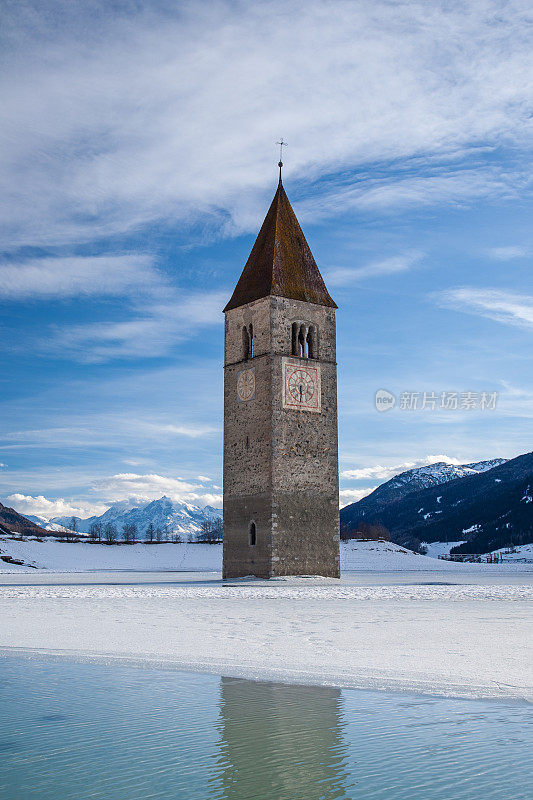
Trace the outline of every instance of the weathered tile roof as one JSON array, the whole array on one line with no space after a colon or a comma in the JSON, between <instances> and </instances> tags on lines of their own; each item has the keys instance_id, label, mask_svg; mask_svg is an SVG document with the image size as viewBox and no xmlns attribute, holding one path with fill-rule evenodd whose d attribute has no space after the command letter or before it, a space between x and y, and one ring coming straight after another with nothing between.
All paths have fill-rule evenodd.
<instances>
[{"instance_id":1,"label":"weathered tile roof","mask_svg":"<svg viewBox=\"0 0 533 800\"><path fill-rule=\"evenodd\" d=\"M293 210L280 180L276 193L233 294L224 311L230 310L266 296L274 295L336 308L336 305L330 296Z\"/></svg>"}]
</instances>

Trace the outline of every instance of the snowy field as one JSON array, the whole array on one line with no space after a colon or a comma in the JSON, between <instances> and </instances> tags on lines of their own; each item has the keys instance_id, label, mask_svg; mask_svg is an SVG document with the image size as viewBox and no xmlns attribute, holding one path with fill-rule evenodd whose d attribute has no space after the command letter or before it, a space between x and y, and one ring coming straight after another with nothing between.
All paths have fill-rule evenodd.
<instances>
[{"instance_id":1,"label":"snowy field","mask_svg":"<svg viewBox=\"0 0 533 800\"><path fill-rule=\"evenodd\" d=\"M0 555L6 554L24 562L24 566L10 565L0 560L0 572L25 572L35 567L56 572L80 572L96 570L151 570L216 571L222 569L222 545L197 544L117 545L110 546L80 542L68 543L48 539L41 542L33 540L19 541L11 539L0 539Z\"/></svg>"},{"instance_id":2,"label":"snowy field","mask_svg":"<svg viewBox=\"0 0 533 800\"><path fill-rule=\"evenodd\" d=\"M533 544L519 546L511 550L508 548L502 548L494 552L499 553L505 562L512 563L528 562L533 563Z\"/></svg>"},{"instance_id":3,"label":"snowy field","mask_svg":"<svg viewBox=\"0 0 533 800\"><path fill-rule=\"evenodd\" d=\"M44 543L41 550L22 551L23 546L40 543L9 542L10 553L39 559L41 569L6 567L10 571L0 576L0 648L4 654L42 655L209 672L240 677L362 688L412 691L449 696L533 699L531 637L531 601L533 597L533 565L454 564L416 555L386 543L348 543L343 546L343 563L358 571L345 571L341 580L305 578L221 582L220 575L220 547L209 545L175 545L107 547ZM176 572L191 564L204 571L216 564L214 571ZM89 568L97 571L57 573L52 570ZM94 553L88 563L85 548ZM123 559L110 565L109 558Z\"/></svg>"},{"instance_id":4,"label":"snowy field","mask_svg":"<svg viewBox=\"0 0 533 800\"><path fill-rule=\"evenodd\" d=\"M35 568L59 572L82 572L95 570L198 571L222 571L222 546L203 544L169 544L147 545L143 544L111 546L81 542L69 543L48 539L41 542L36 540L18 541L7 537L0 539L0 555L7 555L25 563L21 565L12 565L0 560L0 572L33 572ZM434 571L455 573L475 570L493 573L499 565L465 564L444 561L432 556L440 554L442 549L451 545L434 546L434 551L425 556L414 553L395 544L384 542L364 542L352 540L341 543L341 568L345 571ZM526 545L515 554L514 563L510 563L504 567L511 570L533 570L533 545ZM528 565L519 563L526 555L532 563Z\"/></svg>"},{"instance_id":5,"label":"snowy field","mask_svg":"<svg viewBox=\"0 0 533 800\"><path fill-rule=\"evenodd\" d=\"M464 539L459 541L447 542L440 542L422 543L427 549L427 555L434 558L439 558L437 556L448 555L453 547L457 546L464 543Z\"/></svg>"}]
</instances>

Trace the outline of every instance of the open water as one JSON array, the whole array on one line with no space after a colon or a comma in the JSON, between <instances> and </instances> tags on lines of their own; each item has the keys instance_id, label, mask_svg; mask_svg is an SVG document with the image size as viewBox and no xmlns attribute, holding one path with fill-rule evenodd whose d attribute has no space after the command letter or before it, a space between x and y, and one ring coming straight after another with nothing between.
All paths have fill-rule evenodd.
<instances>
[{"instance_id":1,"label":"open water","mask_svg":"<svg viewBox=\"0 0 533 800\"><path fill-rule=\"evenodd\" d=\"M472 800L530 800L533 796L531 753L531 710L527 704L449 699L290 685L140 668L9 657L0 659L0 797L4 800L263 800Z\"/></svg>"}]
</instances>

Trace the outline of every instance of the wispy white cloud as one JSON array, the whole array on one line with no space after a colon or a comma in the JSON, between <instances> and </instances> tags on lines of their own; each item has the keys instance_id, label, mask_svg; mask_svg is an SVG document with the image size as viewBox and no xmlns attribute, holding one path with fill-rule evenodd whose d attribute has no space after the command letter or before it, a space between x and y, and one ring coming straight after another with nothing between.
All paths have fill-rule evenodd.
<instances>
[{"instance_id":1,"label":"wispy white cloud","mask_svg":"<svg viewBox=\"0 0 533 800\"><path fill-rule=\"evenodd\" d=\"M502 379L501 383L504 389L499 396L499 413L505 417L517 417L524 420L529 419L533 419L533 387L521 387L515 386Z\"/></svg>"},{"instance_id":2,"label":"wispy white cloud","mask_svg":"<svg viewBox=\"0 0 533 800\"><path fill-rule=\"evenodd\" d=\"M444 307L484 317L505 324L527 329L533 328L533 296L495 289L480 289L473 287L460 287L453 289L449 289L433 295L437 302Z\"/></svg>"},{"instance_id":3,"label":"wispy white cloud","mask_svg":"<svg viewBox=\"0 0 533 800\"><path fill-rule=\"evenodd\" d=\"M298 204L300 218L304 221L330 217L353 209L369 212L389 213L400 212L413 207L428 207L449 204L465 204L484 198L492 199L517 198L519 191L527 191L528 177L501 167L479 165L475 169L461 165L435 168L433 156L429 155L424 159L415 159L416 174L396 174L393 169L390 174L381 175L381 169L377 169L378 177L373 174L362 174L346 186L346 182L326 184L311 197Z\"/></svg>"},{"instance_id":4,"label":"wispy white cloud","mask_svg":"<svg viewBox=\"0 0 533 800\"><path fill-rule=\"evenodd\" d=\"M375 487L365 487L367 488L353 489L341 489L339 493L339 503L341 507L348 504L358 501L369 494L373 491Z\"/></svg>"},{"instance_id":5,"label":"wispy white cloud","mask_svg":"<svg viewBox=\"0 0 533 800\"><path fill-rule=\"evenodd\" d=\"M165 421L169 414L160 419L146 419L133 415L97 414L81 413L77 416L72 414L64 420L69 424L33 429L12 430L1 435L0 450L40 449L89 448L120 444L130 447L132 442L141 443L152 442L154 445L162 440L171 441L184 437L192 440L208 436L216 432L217 428L212 425L192 422L173 423Z\"/></svg>"},{"instance_id":6,"label":"wispy white cloud","mask_svg":"<svg viewBox=\"0 0 533 800\"><path fill-rule=\"evenodd\" d=\"M273 143L282 130L291 148L286 160L289 175L304 188L320 174L364 168L368 163L397 166L408 158L460 157L472 147L528 142L531 56L527 19L528 5L520 1L476 0L465 5L413 0L409 3L281 0L243 5L213 0L207 9L199 3L123 4L120 8L104 3L21 2L4 9L4 129L1 209L5 244L45 244L87 240L135 230L158 219L179 225L210 214L213 224L227 231L256 229L264 203L263 188L272 182ZM337 193L338 205L374 209L406 204L469 200L489 193L499 197L512 193L520 174L512 180L486 170L457 173L363 182L358 190ZM324 186L313 190L324 198Z\"/></svg>"},{"instance_id":7,"label":"wispy white cloud","mask_svg":"<svg viewBox=\"0 0 533 800\"><path fill-rule=\"evenodd\" d=\"M88 500L79 501L62 498L50 499L42 495L28 495L18 492L8 495L4 502L13 507L20 513L40 516L47 520L60 516L78 516L84 518L93 515L100 515L114 503L128 501L132 507L166 496L177 502L184 502L203 507L207 505L219 507L223 501L220 493L206 491L204 486L194 481L154 474L118 473L92 482L92 492L98 497L94 501Z\"/></svg>"},{"instance_id":8,"label":"wispy white cloud","mask_svg":"<svg viewBox=\"0 0 533 800\"><path fill-rule=\"evenodd\" d=\"M369 278L379 277L408 271L418 264L423 257L424 253L417 251L410 251L399 255L378 261L375 261L361 267L349 268L333 268L327 272L326 277L328 285L337 286L345 286L357 281Z\"/></svg>"},{"instance_id":9,"label":"wispy white cloud","mask_svg":"<svg viewBox=\"0 0 533 800\"><path fill-rule=\"evenodd\" d=\"M133 254L113 256L40 258L22 262L0 263L0 298L16 300L39 298L68 298L81 295L117 295L122 296L163 285L163 278L153 268L153 259L150 255Z\"/></svg>"},{"instance_id":10,"label":"wispy white cloud","mask_svg":"<svg viewBox=\"0 0 533 800\"><path fill-rule=\"evenodd\" d=\"M186 425L181 425L144 422L144 427L148 434L152 433L160 435L183 436L194 439L206 436L218 430L210 425L196 425L192 424Z\"/></svg>"},{"instance_id":11,"label":"wispy white cloud","mask_svg":"<svg viewBox=\"0 0 533 800\"><path fill-rule=\"evenodd\" d=\"M119 358L152 358L169 354L177 344L198 334L203 328L223 324L222 308L227 299L227 292L211 292L188 294L168 289L165 302L149 302L132 310L129 318L121 321L105 321L58 328L50 339L42 344L45 349L57 356L77 360L83 363L99 363Z\"/></svg>"},{"instance_id":12,"label":"wispy white cloud","mask_svg":"<svg viewBox=\"0 0 533 800\"><path fill-rule=\"evenodd\" d=\"M84 518L96 514L101 514L110 506L96 502L72 502L61 498L53 500L48 499L42 495L34 496L15 493L6 497L5 502L23 515L28 514L41 517L48 521L51 517L64 516L76 516Z\"/></svg>"},{"instance_id":13,"label":"wispy white cloud","mask_svg":"<svg viewBox=\"0 0 533 800\"><path fill-rule=\"evenodd\" d=\"M3 434L0 449L5 450L14 450L38 448L57 448L61 449L66 446L73 447L84 447L92 443L93 445L103 444L105 434L96 435L97 426L88 425L81 422L79 425L33 429L14 430Z\"/></svg>"},{"instance_id":14,"label":"wispy white cloud","mask_svg":"<svg viewBox=\"0 0 533 800\"><path fill-rule=\"evenodd\" d=\"M529 255L529 250L526 246L512 245L507 246L497 247L490 248L487 252L490 257L496 260L505 261L523 257Z\"/></svg>"},{"instance_id":15,"label":"wispy white cloud","mask_svg":"<svg viewBox=\"0 0 533 800\"><path fill-rule=\"evenodd\" d=\"M98 363L118 358L156 357L168 354L175 345L194 336L205 327L223 323L221 310L227 299L228 291L186 292L170 286L165 276L155 270L153 257L145 254L112 256L40 258L22 262L0 263L0 299L17 300L30 300L52 298L63 299L84 296L116 296L126 301L120 319L103 320L77 325L51 326L48 332L40 330L38 343L32 342L30 346L62 358L68 358L87 363ZM29 343L25 340L15 346L27 348Z\"/></svg>"},{"instance_id":16,"label":"wispy white cloud","mask_svg":"<svg viewBox=\"0 0 533 800\"><path fill-rule=\"evenodd\" d=\"M97 481L93 487L94 491L104 497L109 498L112 502L132 499L143 500L157 499L163 495L175 497L178 495L182 497L195 489L197 484L178 478L172 478L155 474L119 473Z\"/></svg>"},{"instance_id":17,"label":"wispy white cloud","mask_svg":"<svg viewBox=\"0 0 533 800\"><path fill-rule=\"evenodd\" d=\"M95 482L93 488L94 492L112 502L127 500L138 502L146 502L166 496L177 502L187 502L197 505L217 505L221 503L221 495L208 492L198 483L176 478L154 474L120 473Z\"/></svg>"}]
</instances>

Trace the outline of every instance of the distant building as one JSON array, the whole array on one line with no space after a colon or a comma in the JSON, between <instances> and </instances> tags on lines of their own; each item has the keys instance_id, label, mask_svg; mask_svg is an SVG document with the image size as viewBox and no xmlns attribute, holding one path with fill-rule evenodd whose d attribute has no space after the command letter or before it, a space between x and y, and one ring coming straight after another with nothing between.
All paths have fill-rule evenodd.
<instances>
[{"instance_id":1,"label":"distant building","mask_svg":"<svg viewBox=\"0 0 533 800\"><path fill-rule=\"evenodd\" d=\"M277 191L243 271L225 311L224 452L224 538L223 578L253 575L266 578L275 576L310 574L339 577L338 452L335 308L283 187L280 175Z\"/></svg>"}]
</instances>

